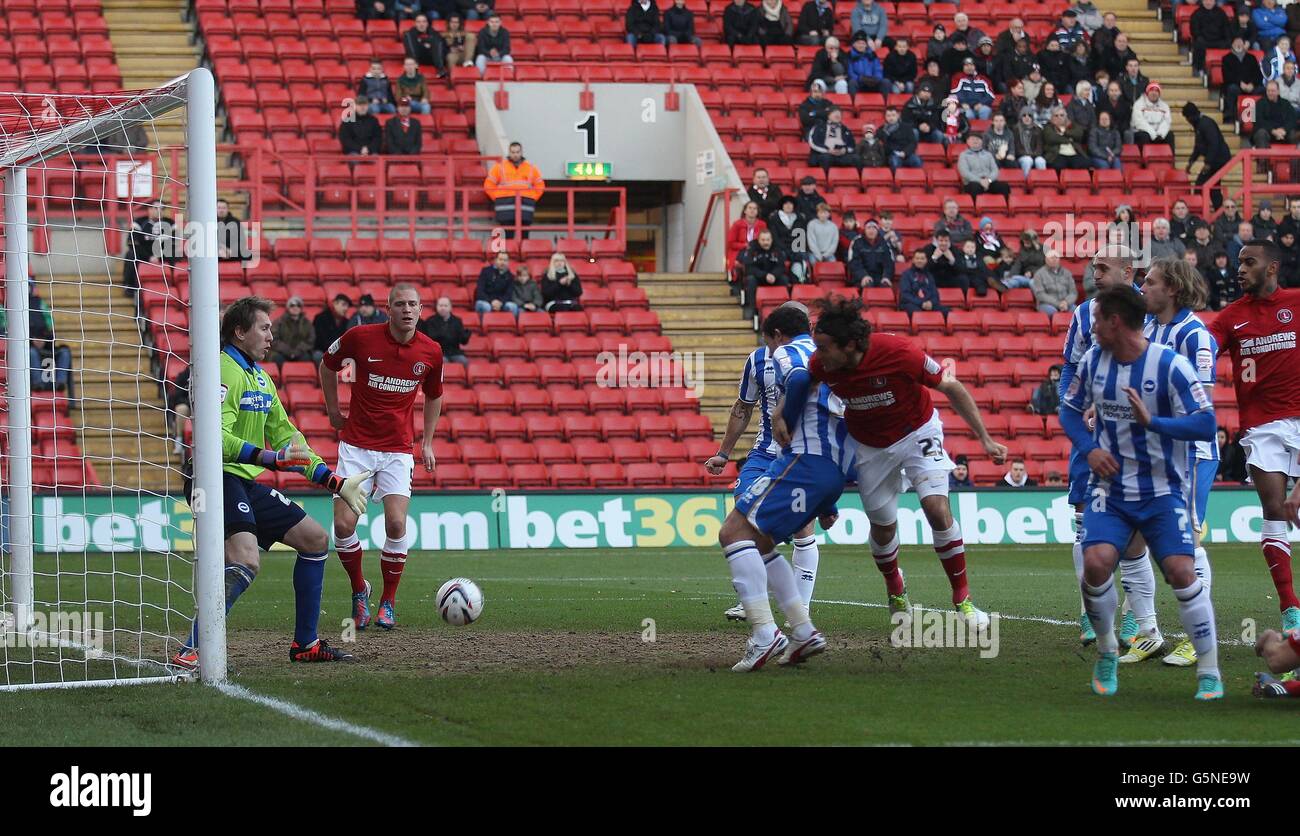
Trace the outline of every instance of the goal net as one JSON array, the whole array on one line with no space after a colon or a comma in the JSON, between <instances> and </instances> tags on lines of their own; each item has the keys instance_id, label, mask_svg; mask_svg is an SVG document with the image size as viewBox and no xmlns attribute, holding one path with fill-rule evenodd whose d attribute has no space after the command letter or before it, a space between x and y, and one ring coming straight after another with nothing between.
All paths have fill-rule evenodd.
<instances>
[{"instance_id":1,"label":"goal net","mask_svg":"<svg viewBox=\"0 0 1300 836\"><path fill-rule=\"evenodd\" d=\"M225 679L221 525L216 194L213 82L207 70L197 70L156 89L89 96L0 92L0 171L4 186L4 343L0 366L0 690L173 681L191 675L171 662L199 613L204 681ZM184 486L193 473L193 508Z\"/></svg>"}]
</instances>

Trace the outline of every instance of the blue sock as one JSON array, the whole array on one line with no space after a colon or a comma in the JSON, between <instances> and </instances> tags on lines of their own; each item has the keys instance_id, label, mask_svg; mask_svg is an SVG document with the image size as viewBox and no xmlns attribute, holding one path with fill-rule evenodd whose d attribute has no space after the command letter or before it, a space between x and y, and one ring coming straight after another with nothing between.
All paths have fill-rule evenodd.
<instances>
[{"instance_id":1,"label":"blue sock","mask_svg":"<svg viewBox=\"0 0 1300 836\"><path fill-rule=\"evenodd\" d=\"M254 578L253 572L242 566L233 564L226 566L224 571L225 591L225 610L227 614L231 611L235 602L250 586ZM192 629L189 642L186 646L192 649L198 647L198 623L196 617L192 624Z\"/></svg>"},{"instance_id":2,"label":"blue sock","mask_svg":"<svg viewBox=\"0 0 1300 836\"><path fill-rule=\"evenodd\" d=\"M317 553L299 553L294 567L293 578L296 606L295 640L300 647L306 647L316 641L325 566L328 550Z\"/></svg>"}]
</instances>

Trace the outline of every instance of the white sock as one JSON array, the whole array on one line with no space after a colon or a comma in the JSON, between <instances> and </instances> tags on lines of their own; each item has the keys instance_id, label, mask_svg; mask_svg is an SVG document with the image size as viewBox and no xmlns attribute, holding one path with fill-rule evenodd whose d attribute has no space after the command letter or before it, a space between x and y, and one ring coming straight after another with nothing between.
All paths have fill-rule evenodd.
<instances>
[{"instance_id":1,"label":"white sock","mask_svg":"<svg viewBox=\"0 0 1300 836\"><path fill-rule=\"evenodd\" d=\"M1126 593L1128 605L1138 621L1141 633L1145 635L1158 635L1158 630L1154 597L1156 585L1154 573L1148 550L1144 550L1140 556L1135 558L1122 558L1120 562L1122 583Z\"/></svg>"},{"instance_id":2,"label":"white sock","mask_svg":"<svg viewBox=\"0 0 1300 836\"><path fill-rule=\"evenodd\" d=\"M819 551L815 535L811 535L805 538L796 538L792 541L794 548L792 559L797 582L802 601L805 607L810 607L815 585L817 571L819 563Z\"/></svg>"},{"instance_id":3,"label":"white sock","mask_svg":"<svg viewBox=\"0 0 1300 836\"><path fill-rule=\"evenodd\" d=\"M1115 588L1114 579L1110 576L1102 587L1094 587L1084 581L1082 589L1086 611L1096 633L1098 651L1104 653L1118 653L1118 640L1114 632L1115 615L1118 604L1118 593Z\"/></svg>"},{"instance_id":4,"label":"white sock","mask_svg":"<svg viewBox=\"0 0 1300 836\"><path fill-rule=\"evenodd\" d=\"M1196 574L1201 580L1207 591L1211 589L1212 583L1212 571L1207 552L1203 546L1197 546L1194 552L1194 570Z\"/></svg>"},{"instance_id":5,"label":"white sock","mask_svg":"<svg viewBox=\"0 0 1300 836\"><path fill-rule=\"evenodd\" d=\"M793 636L798 640L806 640L811 634L813 630L807 608L803 603L800 590L793 570L789 562L776 550L762 557L766 568L768 584L779 606L789 622Z\"/></svg>"},{"instance_id":6,"label":"white sock","mask_svg":"<svg viewBox=\"0 0 1300 836\"><path fill-rule=\"evenodd\" d=\"M762 558L752 540L736 541L725 547L724 552L734 587L744 609L755 640L763 645L769 643L775 635L776 628L768 599L767 577Z\"/></svg>"},{"instance_id":7,"label":"white sock","mask_svg":"<svg viewBox=\"0 0 1300 836\"><path fill-rule=\"evenodd\" d=\"M360 541L354 532L346 537L335 539L335 546L336 550L351 551L360 545Z\"/></svg>"},{"instance_id":8,"label":"white sock","mask_svg":"<svg viewBox=\"0 0 1300 836\"><path fill-rule=\"evenodd\" d=\"M1181 621L1196 650L1198 675L1207 675L1220 676L1217 657L1217 634L1214 611L1209 589L1198 577L1191 585L1182 589L1175 589L1174 593L1178 601Z\"/></svg>"}]
</instances>

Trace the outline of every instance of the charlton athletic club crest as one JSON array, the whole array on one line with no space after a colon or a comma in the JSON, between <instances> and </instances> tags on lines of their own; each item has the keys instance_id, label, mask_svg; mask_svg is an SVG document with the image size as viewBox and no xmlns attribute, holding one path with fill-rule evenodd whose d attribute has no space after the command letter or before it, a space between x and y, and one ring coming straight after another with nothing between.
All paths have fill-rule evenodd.
<instances>
[{"instance_id":1,"label":"charlton athletic club crest","mask_svg":"<svg viewBox=\"0 0 1300 836\"><path fill-rule=\"evenodd\" d=\"M875 388L883 388L887 385L887 381L885 377L873 377L870 381L870 385Z\"/></svg>"},{"instance_id":2,"label":"charlton athletic club crest","mask_svg":"<svg viewBox=\"0 0 1300 836\"><path fill-rule=\"evenodd\" d=\"M424 375L429 367L422 361L420 362L416 362L413 367L413 372L415 376L419 377Z\"/></svg>"},{"instance_id":3,"label":"charlton athletic club crest","mask_svg":"<svg viewBox=\"0 0 1300 836\"><path fill-rule=\"evenodd\" d=\"M1293 320L1293 313L1288 309L1284 308L1277 311L1277 317L1280 322L1284 324L1288 324Z\"/></svg>"}]
</instances>

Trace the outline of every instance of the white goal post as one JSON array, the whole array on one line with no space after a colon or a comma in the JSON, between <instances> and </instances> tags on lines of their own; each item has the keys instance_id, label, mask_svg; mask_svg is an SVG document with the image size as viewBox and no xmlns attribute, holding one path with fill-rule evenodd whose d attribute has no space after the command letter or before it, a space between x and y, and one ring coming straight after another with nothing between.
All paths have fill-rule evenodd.
<instances>
[{"instance_id":1,"label":"white goal post","mask_svg":"<svg viewBox=\"0 0 1300 836\"><path fill-rule=\"evenodd\" d=\"M151 90L91 95L0 92L0 171L4 183L5 352L0 362L0 495L5 524L0 539L0 691L167 682L192 678L170 661L198 617L202 681L214 684L226 679L220 409L218 247L214 81L202 67ZM193 442L173 401L175 371L189 365ZM131 226L136 211L175 220L152 237ZM193 490L189 515L181 486L192 467ZM183 124L183 143L166 139Z\"/></svg>"}]
</instances>

